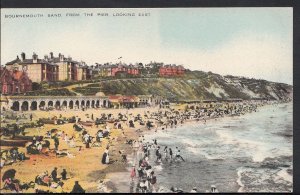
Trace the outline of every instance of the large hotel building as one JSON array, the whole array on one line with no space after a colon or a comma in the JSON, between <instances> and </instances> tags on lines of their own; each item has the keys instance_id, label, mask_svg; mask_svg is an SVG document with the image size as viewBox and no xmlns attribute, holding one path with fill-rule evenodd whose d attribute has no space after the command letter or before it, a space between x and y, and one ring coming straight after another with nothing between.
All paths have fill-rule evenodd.
<instances>
[{"instance_id":1,"label":"large hotel building","mask_svg":"<svg viewBox=\"0 0 300 195\"><path fill-rule=\"evenodd\" d=\"M37 54L33 53L32 58L27 60L25 53L21 53L21 58L18 57L14 60L10 62L6 63L6 67L10 70L14 70L25 71L30 79L34 82L41 82L45 81L49 82L56 81L74 81L90 79L91 77L91 71L87 65L83 62L73 61L71 57L66 58L61 54L59 53L58 57L54 57L52 51L49 56L45 54L44 59L39 59Z\"/></svg>"}]
</instances>

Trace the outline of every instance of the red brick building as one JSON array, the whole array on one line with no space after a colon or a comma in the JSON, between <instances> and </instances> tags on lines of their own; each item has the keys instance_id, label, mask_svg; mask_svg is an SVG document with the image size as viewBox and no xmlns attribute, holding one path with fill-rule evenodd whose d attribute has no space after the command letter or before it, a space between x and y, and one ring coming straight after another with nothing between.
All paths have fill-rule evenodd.
<instances>
[{"instance_id":1,"label":"red brick building","mask_svg":"<svg viewBox=\"0 0 300 195\"><path fill-rule=\"evenodd\" d=\"M113 66L111 68L111 74L109 75L114 76L116 76L117 73L120 72L126 73L130 75L139 75L139 70L138 68L133 66L134 65L119 65L121 64Z\"/></svg>"},{"instance_id":2,"label":"red brick building","mask_svg":"<svg viewBox=\"0 0 300 195\"><path fill-rule=\"evenodd\" d=\"M14 60L10 62L6 63L6 68L12 71L16 70L21 71L25 71L32 82L41 82L45 81L49 82L58 80L58 75L59 71L58 69L58 65L48 61L45 57L45 59L39 59L37 54L33 53L32 58L33 59L27 59L24 52L21 55L21 59L17 56L18 57Z\"/></svg>"},{"instance_id":3,"label":"red brick building","mask_svg":"<svg viewBox=\"0 0 300 195\"><path fill-rule=\"evenodd\" d=\"M178 66L174 65L166 65L159 68L159 75L162 76L180 76L184 74L185 72L185 68L183 66L179 65Z\"/></svg>"},{"instance_id":4,"label":"red brick building","mask_svg":"<svg viewBox=\"0 0 300 195\"><path fill-rule=\"evenodd\" d=\"M5 68L0 67L0 86L1 94L5 95L9 95L23 93L27 92L32 90L32 81L31 81L26 73L27 72L22 71L14 70L11 71Z\"/></svg>"}]
</instances>

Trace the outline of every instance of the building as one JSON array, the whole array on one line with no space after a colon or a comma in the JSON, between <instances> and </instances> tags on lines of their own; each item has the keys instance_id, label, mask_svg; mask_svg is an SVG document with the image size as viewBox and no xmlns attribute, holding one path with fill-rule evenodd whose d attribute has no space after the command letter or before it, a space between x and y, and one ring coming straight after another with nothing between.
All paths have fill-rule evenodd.
<instances>
[{"instance_id":1,"label":"building","mask_svg":"<svg viewBox=\"0 0 300 195\"><path fill-rule=\"evenodd\" d=\"M84 80L88 80L92 79L93 72L92 74L93 69L88 66L87 65L85 62L81 62L77 64L77 72L76 70L77 74L76 79L77 81Z\"/></svg>"},{"instance_id":2,"label":"building","mask_svg":"<svg viewBox=\"0 0 300 195\"><path fill-rule=\"evenodd\" d=\"M55 64L58 65L58 80L61 81L76 81L78 80L77 75L78 77L77 70L78 66L78 62L74 61L73 61L71 57L66 58L63 54L59 53L58 57L54 57L53 54L53 52L50 52L50 56L45 55L45 59L46 59L50 62Z\"/></svg>"},{"instance_id":3,"label":"building","mask_svg":"<svg viewBox=\"0 0 300 195\"><path fill-rule=\"evenodd\" d=\"M117 76L117 74L124 73L122 74L129 75L139 75L139 71L138 67L136 67L133 65L127 65L119 63L120 64L114 65L112 65L111 70L111 74L109 75L113 76Z\"/></svg>"},{"instance_id":4,"label":"building","mask_svg":"<svg viewBox=\"0 0 300 195\"><path fill-rule=\"evenodd\" d=\"M50 52L50 56L46 55L45 54L44 59L38 59L38 55L34 53L31 59L26 59L25 53L21 53L21 60L17 55L17 59L7 63L6 67L11 70L22 70L26 71L30 79L34 82L41 82L45 81L49 82L62 81L77 81L91 79L92 77L92 72L90 68L83 62L79 62L75 61L70 57L66 58L63 54L59 53L58 57L54 57L53 52Z\"/></svg>"},{"instance_id":5,"label":"building","mask_svg":"<svg viewBox=\"0 0 300 195\"><path fill-rule=\"evenodd\" d=\"M27 75L27 73L23 71L15 70L9 70L6 68L2 68L1 66L0 77L0 86L1 94L6 95L12 95L16 94L25 93L32 90L32 82Z\"/></svg>"},{"instance_id":6,"label":"building","mask_svg":"<svg viewBox=\"0 0 300 195\"><path fill-rule=\"evenodd\" d=\"M58 77L59 69L57 64L47 61L47 59L39 59L38 56L34 52L31 59L26 59L26 57L25 53L21 53L21 59L17 56L18 57L14 60L5 64L8 70L14 71L14 70L26 72L28 76L32 82L41 82L45 81L49 82L58 80Z\"/></svg>"},{"instance_id":7,"label":"building","mask_svg":"<svg viewBox=\"0 0 300 195\"><path fill-rule=\"evenodd\" d=\"M166 66L161 66L159 69L159 75L162 76L182 76L185 72L185 68L181 65L175 66L177 65L164 65Z\"/></svg>"},{"instance_id":8,"label":"building","mask_svg":"<svg viewBox=\"0 0 300 195\"><path fill-rule=\"evenodd\" d=\"M93 74L93 76L97 76L95 75L102 77L106 77L111 76L111 65L107 63L103 64L96 64L96 66L94 66L94 70L93 68L95 74Z\"/></svg>"},{"instance_id":9,"label":"building","mask_svg":"<svg viewBox=\"0 0 300 195\"><path fill-rule=\"evenodd\" d=\"M109 101L112 108L133 108L138 107L139 99L139 98L135 96L131 96L115 95L110 95L112 96L108 96Z\"/></svg>"},{"instance_id":10,"label":"building","mask_svg":"<svg viewBox=\"0 0 300 195\"><path fill-rule=\"evenodd\" d=\"M154 106L158 105L162 102L166 100L166 99L160 96L154 95L138 95L139 101L139 107L150 106Z\"/></svg>"},{"instance_id":11,"label":"building","mask_svg":"<svg viewBox=\"0 0 300 195\"><path fill-rule=\"evenodd\" d=\"M1 103L2 109L9 109L15 111L28 111L41 110L45 110L45 111L54 109L61 110L74 110L94 108L95 109L103 107L108 107L109 103L108 98L105 96L48 96L8 96L5 98L1 98Z\"/></svg>"},{"instance_id":12,"label":"building","mask_svg":"<svg viewBox=\"0 0 300 195\"><path fill-rule=\"evenodd\" d=\"M139 75L140 73L138 65L131 65L133 64L128 65L120 63L116 64L108 64L108 63L101 65L102 64L97 64L92 71L97 72L100 77L113 77L121 75L122 76L134 75L135 76Z\"/></svg>"},{"instance_id":13,"label":"building","mask_svg":"<svg viewBox=\"0 0 300 195\"><path fill-rule=\"evenodd\" d=\"M116 108L129 108L144 107L155 106L159 105L167 100L160 96L148 95L129 96L117 95L110 95L112 96L108 96L108 97L111 107Z\"/></svg>"}]
</instances>

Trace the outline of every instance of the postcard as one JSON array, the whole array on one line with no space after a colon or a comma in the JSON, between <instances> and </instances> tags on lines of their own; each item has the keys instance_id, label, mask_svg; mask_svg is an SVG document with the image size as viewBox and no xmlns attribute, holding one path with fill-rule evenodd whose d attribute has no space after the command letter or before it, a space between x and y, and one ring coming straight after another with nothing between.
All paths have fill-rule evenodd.
<instances>
[{"instance_id":1,"label":"postcard","mask_svg":"<svg viewBox=\"0 0 300 195\"><path fill-rule=\"evenodd\" d=\"M235 192L292 192L293 188L293 7L252 7L182 8L35 8L1 9L1 72L0 76L1 104L0 155L1 193L111 193L116 192L133 193L192 192L196 193Z\"/></svg>"}]
</instances>

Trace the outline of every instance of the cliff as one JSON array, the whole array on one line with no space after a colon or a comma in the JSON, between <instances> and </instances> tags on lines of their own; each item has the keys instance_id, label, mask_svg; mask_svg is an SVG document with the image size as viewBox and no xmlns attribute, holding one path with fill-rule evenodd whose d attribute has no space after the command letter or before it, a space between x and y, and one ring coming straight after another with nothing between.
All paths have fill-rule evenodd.
<instances>
[{"instance_id":1,"label":"cliff","mask_svg":"<svg viewBox=\"0 0 300 195\"><path fill-rule=\"evenodd\" d=\"M264 80L260 80L241 77L229 76L223 76L209 72L195 71L186 72L186 75L182 77L164 78L135 78L121 79L105 80L93 83L83 87L79 87L72 89L76 92L85 95L94 95L100 91L105 93L105 95L119 94L128 95L147 95L151 94L158 95L174 100L187 100L212 99L216 100L221 99L237 98L244 99L260 99L283 100L292 99L293 93L293 86L282 83L277 83Z\"/></svg>"}]
</instances>

